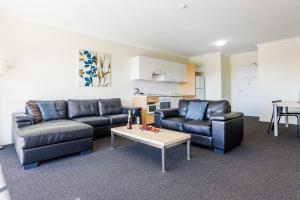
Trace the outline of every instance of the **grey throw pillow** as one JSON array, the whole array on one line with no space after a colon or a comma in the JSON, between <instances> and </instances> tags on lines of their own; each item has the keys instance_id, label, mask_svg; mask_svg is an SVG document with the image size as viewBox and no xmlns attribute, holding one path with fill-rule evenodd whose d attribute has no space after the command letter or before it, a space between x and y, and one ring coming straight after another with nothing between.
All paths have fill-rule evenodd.
<instances>
[{"instance_id":1,"label":"grey throw pillow","mask_svg":"<svg viewBox=\"0 0 300 200\"><path fill-rule=\"evenodd\" d=\"M185 118L195 120L203 120L204 116L208 103L206 102L195 102L191 101L188 107L188 110Z\"/></svg>"},{"instance_id":2,"label":"grey throw pillow","mask_svg":"<svg viewBox=\"0 0 300 200\"><path fill-rule=\"evenodd\" d=\"M54 102L38 102L37 104L42 115L42 120L45 121L54 120L59 119L59 116L56 110L56 107Z\"/></svg>"}]
</instances>

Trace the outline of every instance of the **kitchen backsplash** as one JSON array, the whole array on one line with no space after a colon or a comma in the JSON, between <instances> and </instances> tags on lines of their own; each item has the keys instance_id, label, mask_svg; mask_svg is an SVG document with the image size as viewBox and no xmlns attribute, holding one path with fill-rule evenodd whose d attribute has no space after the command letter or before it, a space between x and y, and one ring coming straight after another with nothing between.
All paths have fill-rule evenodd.
<instances>
[{"instance_id":1,"label":"kitchen backsplash","mask_svg":"<svg viewBox=\"0 0 300 200\"><path fill-rule=\"evenodd\" d=\"M180 83L161 82L148 81L138 80L133 80L132 83L132 95L133 93L133 89L135 88L139 88L140 90L140 92L147 94L161 94L170 95L179 94L180 92Z\"/></svg>"}]
</instances>

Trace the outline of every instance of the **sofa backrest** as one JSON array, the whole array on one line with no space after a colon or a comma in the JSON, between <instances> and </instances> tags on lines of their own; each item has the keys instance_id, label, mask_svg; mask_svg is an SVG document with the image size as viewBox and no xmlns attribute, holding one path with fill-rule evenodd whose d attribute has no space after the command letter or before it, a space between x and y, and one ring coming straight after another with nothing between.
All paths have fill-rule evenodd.
<instances>
[{"instance_id":1,"label":"sofa backrest","mask_svg":"<svg viewBox=\"0 0 300 200\"><path fill-rule=\"evenodd\" d=\"M54 102L56 107L56 111L58 112L59 118L60 119L66 119L67 117L67 102L64 100L28 100L31 102L37 102L35 103L42 102ZM26 109L26 114L27 112L27 107Z\"/></svg>"},{"instance_id":2,"label":"sofa backrest","mask_svg":"<svg viewBox=\"0 0 300 200\"><path fill-rule=\"evenodd\" d=\"M225 113L230 112L231 106L230 108L230 103L226 100L219 100L215 101L207 100L201 100L195 99L197 100L180 100L178 106L179 117L184 117L186 116L189 104L192 101L203 101L208 103L205 114L204 119L206 120L210 119L211 115L215 113Z\"/></svg>"},{"instance_id":3,"label":"sofa backrest","mask_svg":"<svg viewBox=\"0 0 300 200\"><path fill-rule=\"evenodd\" d=\"M191 100L179 100L178 109L178 115L181 117L185 117L187 113L188 107Z\"/></svg>"},{"instance_id":4,"label":"sofa backrest","mask_svg":"<svg viewBox=\"0 0 300 200\"><path fill-rule=\"evenodd\" d=\"M122 106L121 99L117 98L113 98L111 99L98 99L98 103L100 116L108 115L113 114L120 114L122 111Z\"/></svg>"},{"instance_id":5,"label":"sofa backrest","mask_svg":"<svg viewBox=\"0 0 300 200\"><path fill-rule=\"evenodd\" d=\"M218 100L214 101L208 100L204 100L202 101L208 102L208 106L207 106L205 115L204 119L206 120L210 119L210 118L212 114L221 113L226 113L230 112L231 107L229 102L226 100Z\"/></svg>"},{"instance_id":6,"label":"sofa backrest","mask_svg":"<svg viewBox=\"0 0 300 200\"><path fill-rule=\"evenodd\" d=\"M84 100L80 99L81 100L75 99L70 99L67 101L68 105L68 117L71 118L87 116L99 116L98 106L97 104L97 100L95 99Z\"/></svg>"}]
</instances>

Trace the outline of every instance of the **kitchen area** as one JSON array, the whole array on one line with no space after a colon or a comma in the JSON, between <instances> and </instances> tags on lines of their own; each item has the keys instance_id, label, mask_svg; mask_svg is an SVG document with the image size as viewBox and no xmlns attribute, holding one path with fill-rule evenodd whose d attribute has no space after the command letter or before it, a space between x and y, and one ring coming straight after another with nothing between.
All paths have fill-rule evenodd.
<instances>
[{"instance_id":1,"label":"kitchen area","mask_svg":"<svg viewBox=\"0 0 300 200\"><path fill-rule=\"evenodd\" d=\"M133 95L132 102L134 106L138 106L142 108L142 119L143 123L150 124L154 124L154 111L157 109L177 108L179 100L184 99L205 99L205 80L203 75L196 71L196 67L193 63L188 65L174 62L158 59L142 56L136 56L131 59L131 69L132 91Z\"/></svg>"}]
</instances>

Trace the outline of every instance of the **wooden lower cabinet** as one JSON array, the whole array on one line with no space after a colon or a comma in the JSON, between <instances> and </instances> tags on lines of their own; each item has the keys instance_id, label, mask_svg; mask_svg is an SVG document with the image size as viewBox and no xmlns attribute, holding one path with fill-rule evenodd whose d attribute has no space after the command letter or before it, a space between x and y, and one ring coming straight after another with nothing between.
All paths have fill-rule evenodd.
<instances>
[{"instance_id":1,"label":"wooden lower cabinet","mask_svg":"<svg viewBox=\"0 0 300 200\"><path fill-rule=\"evenodd\" d=\"M148 114L147 111L148 105L151 104L158 103L159 101L158 97L144 96L134 96L132 100L133 107L134 106L141 107L142 109L142 113L141 111L142 117L142 123L151 124L155 123L154 122L154 114Z\"/></svg>"},{"instance_id":2,"label":"wooden lower cabinet","mask_svg":"<svg viewBox=\"0 0 300 200\"><path fill-rule=\"evenodd\" d=\"M155 96L135 96L132 98L132 102L133 106L141 107L142 109L142 113L141 111L142 117L142 123L151 124L155 123L154 122L154 114L148 114L147 111L148 105L154 104L158 104L159 102L159 97ZM194 100L196 96L192 95L181 96L180 98L188 100Z\"/></svg>"}]
</instances>

